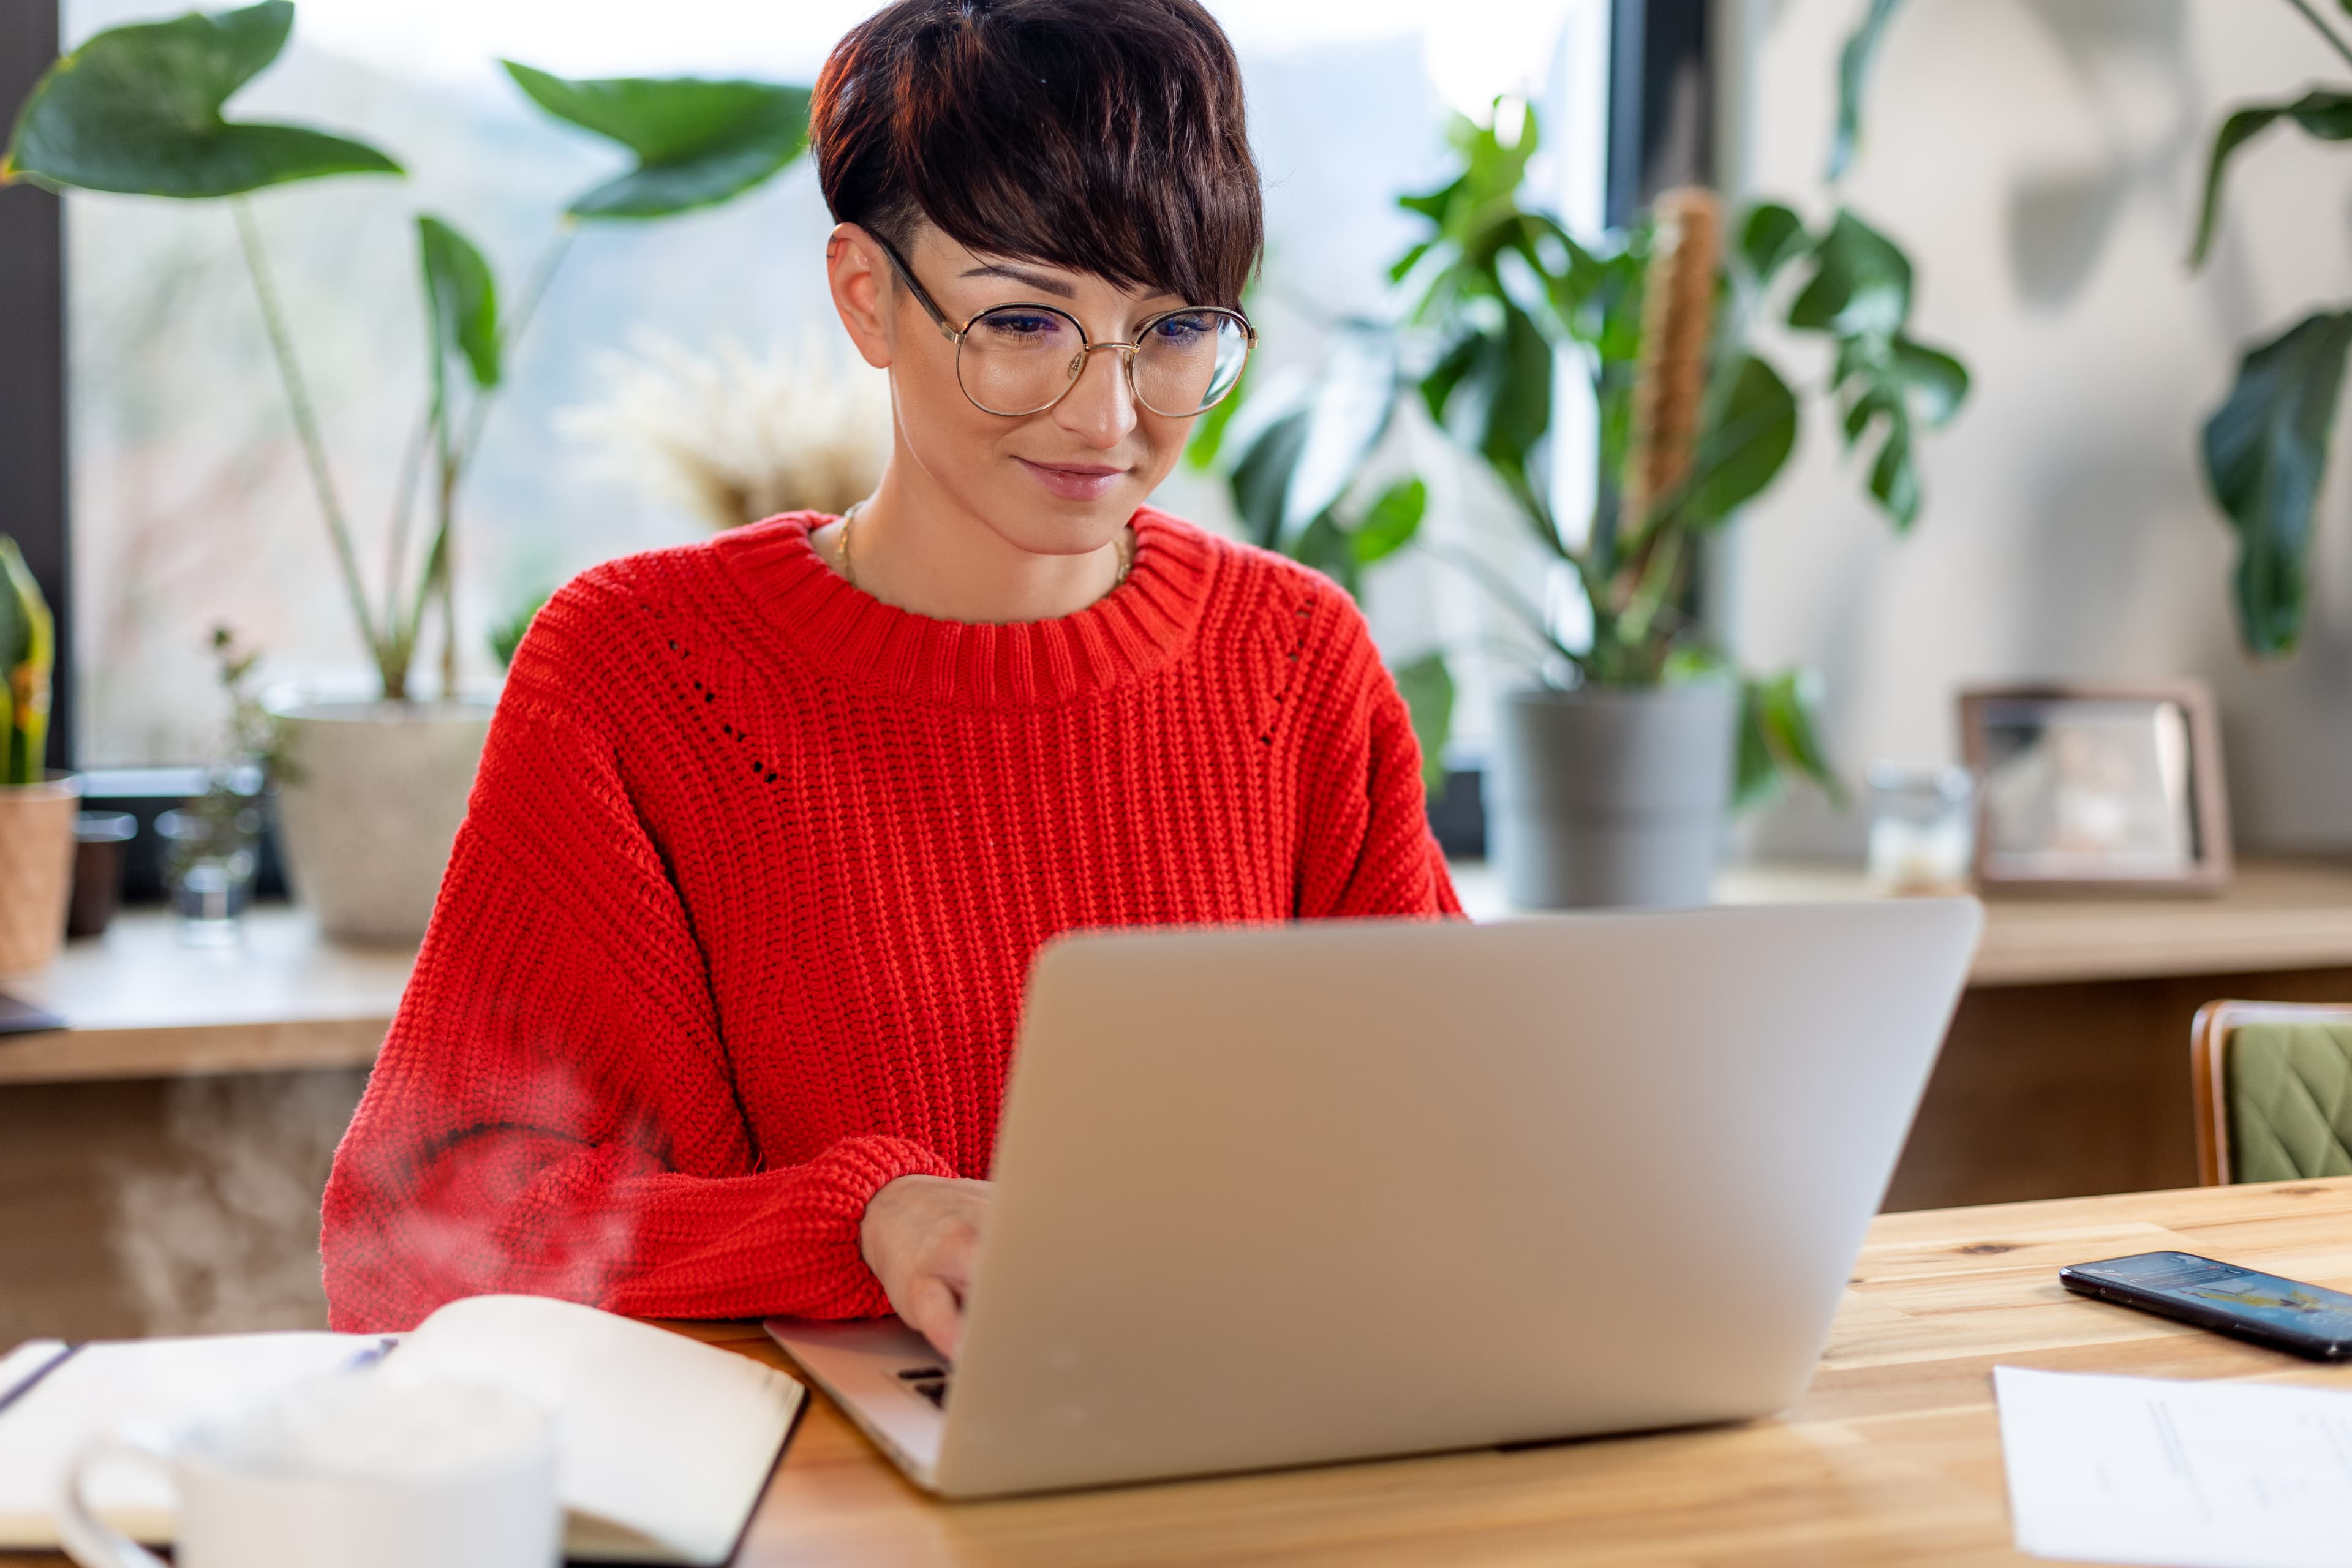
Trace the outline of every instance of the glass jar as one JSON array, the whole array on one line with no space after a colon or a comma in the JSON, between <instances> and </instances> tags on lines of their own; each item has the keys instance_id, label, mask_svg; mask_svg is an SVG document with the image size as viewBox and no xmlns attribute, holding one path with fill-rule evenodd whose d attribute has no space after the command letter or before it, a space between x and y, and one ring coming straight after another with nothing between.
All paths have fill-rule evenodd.
<instances>
[{"instance_id":1,"label":"glass jar","mask_svg":"<svg viewBox=\"0 0 2352 1568\"><path fill-rule=\"evenodd\" d=\"M1871 804L1868 859L1870 879L1875 890L1893 895L1946 894L1967 890L1971 879L1974 842L1974 777L1963 767L1916 769L1887 763L1874 763L1867 775Z\"/></svg>"},{"instance_id":2,"label":"glass jar","mask_svg":"<svg viewBox=\"0 0 2352 1568\"><path fill-rule=\"evenodd\" d=\"M233 797L205 797L186 807L161 815L155 825L162 845L165 887L180 921L180 941L192 947L236 946L241 940L239 919L249 903L257 863L262 822L259 810Z\"/></svg>"}]
</instances>

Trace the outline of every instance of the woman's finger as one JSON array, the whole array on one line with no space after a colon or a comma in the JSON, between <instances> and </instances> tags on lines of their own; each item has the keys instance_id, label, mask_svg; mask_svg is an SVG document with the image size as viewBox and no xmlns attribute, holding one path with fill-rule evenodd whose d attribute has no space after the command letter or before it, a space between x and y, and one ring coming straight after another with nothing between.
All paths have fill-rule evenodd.
<instances>
[{"instance_id":1,"label":"woman's finger","mask_svg":"<svg viewBox=\"0 0 2352 1568\"><path fill-rule=\"evenodd\" d=\"M902 1320L919 1332L944 1356L952 1361L958 1352L962 1330L962 1314L957 1297L945 1281L935 1276L924 1275L912 1283L900 1313Z\"/></svg>"}]
</instances>

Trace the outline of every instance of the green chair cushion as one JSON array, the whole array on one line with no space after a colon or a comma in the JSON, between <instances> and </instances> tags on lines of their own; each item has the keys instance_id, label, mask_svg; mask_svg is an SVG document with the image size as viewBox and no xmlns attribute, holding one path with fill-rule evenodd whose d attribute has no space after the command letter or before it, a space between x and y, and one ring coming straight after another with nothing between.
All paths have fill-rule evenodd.
<instances>
[{"instance_id":1,"label":"green chair cushion","mask_svg":"<svg viewBox=\"0 0 2352 1568\"><path fill-rule=\"evenodd\" d=\"M2224 1076L2233 1182L2260 1182L2352 1174L2352 1023L2250 1023L2234 1031L2226 1051Z\"/></svg>"}]
</instances>

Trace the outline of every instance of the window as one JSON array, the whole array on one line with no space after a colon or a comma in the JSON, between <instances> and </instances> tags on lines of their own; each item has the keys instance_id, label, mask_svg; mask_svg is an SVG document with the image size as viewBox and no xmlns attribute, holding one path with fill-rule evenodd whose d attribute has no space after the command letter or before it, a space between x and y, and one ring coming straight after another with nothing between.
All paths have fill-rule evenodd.
<instances>
[{"instance_id":1,"label":"window","mask_svg":"<svg viewBox=\"0 0 2352 1568\"><path fill-rule=\"evenodd\" d=\"M215 722L205 635L224 621L268 651L274 674L316 686L362 688L365 666L339 591L227 212L220 205L77 195L68 222L76 641L82 766L152 763L199 755ZM612 167L610 153L536 114L491 64L503 54L567 75L698 73L805 81L867 0L673 0L656 9L551 0L302 0L294 44L235 108L352 132L387 148L411 170L407 181L351 177L258 195L255 207L367 561L381 553L399 459L424 398L412 214L442 213L484 247L511 297L565 201ZM1378 303L1381 266L1412 230L1391 199L1441 169L1444 115L1505 91L1564 93L1563 58L1582 61L1589 121L1553 173L1575 218L1598 218L1601 113L1590 100L1607 35L1601 0L1212 0L1244 59L1268 199L1269 265L1258 308L1269 363L1311 362L1326 321ZM512 364L462 512L461 648L468 678L493 676L483 629L527 595L602 558L698 536L697 521L615 479L557 416L606 383L612 357L653 334L700 355L730 340L755 354L816 342L848 356L822 285L824 207L806 162L732 205L644 227L599 226L575 244ZM65 0L61 27L68 46L107 26L177 13L178 0ZM1213 522L1223 500L1199 476L1181 476L1165 498L1176 509Z\"/></svg>"}]
</instances>

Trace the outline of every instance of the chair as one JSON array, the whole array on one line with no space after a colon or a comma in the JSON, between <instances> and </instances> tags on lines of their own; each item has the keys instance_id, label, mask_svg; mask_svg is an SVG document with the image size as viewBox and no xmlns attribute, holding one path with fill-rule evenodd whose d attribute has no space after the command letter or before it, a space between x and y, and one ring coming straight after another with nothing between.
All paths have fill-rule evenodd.
<instances>
[{"instance_id":1,"label":"chair","mask_svg":"<svg viewBox=\"0 0 2352 1568\"><path fill-rule=\"evenodd\" d=\"M2192 1080L2200 1180L2207 1185L2352 1174L2352 1005L2304 1005L2222 1000L2200 1007L2192 1026Z\"/></svg>"}]
</instances>

